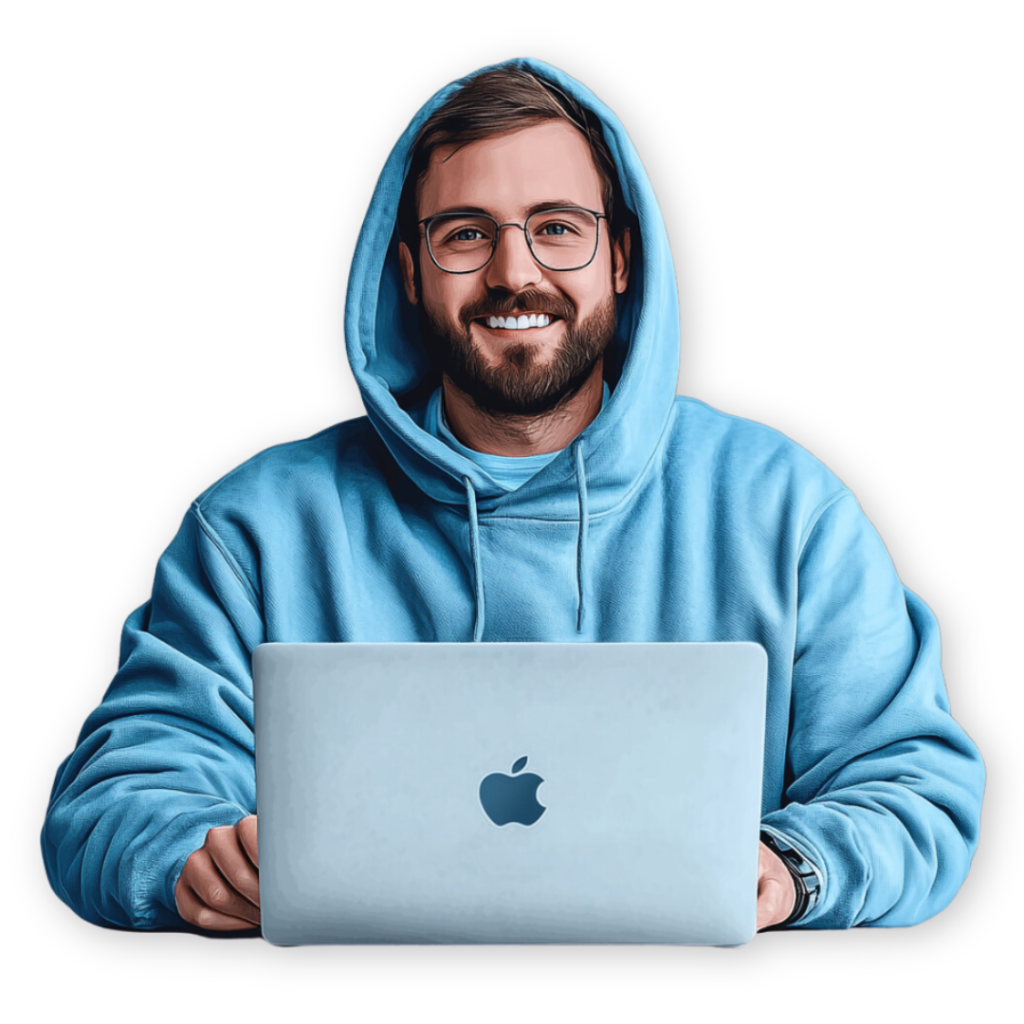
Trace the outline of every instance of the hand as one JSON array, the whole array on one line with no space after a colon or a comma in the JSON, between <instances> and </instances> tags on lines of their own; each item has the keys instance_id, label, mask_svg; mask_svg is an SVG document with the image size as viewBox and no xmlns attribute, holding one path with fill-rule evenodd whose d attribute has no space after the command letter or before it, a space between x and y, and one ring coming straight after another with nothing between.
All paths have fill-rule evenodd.
<instances>
[{"instance_id":1,"label":"hand","mask_svg":"<svg viewBox=\"0 0 1024 1024\"><path fill-rule=\"evenodd\" d=\"M783 861L762 842L760 842L757 905L757 931L785 921L792 911L796 900L796 889L791 874Z\"/></svg>"},{"instance_id":2,"label":"hand","mask_svg":"<svg viewBox=\"0 0 1024 1024\"><path fill-rule=\"evenodd\" d=\"M257 815L250 815L233 826L214 827L208 831L204 845L189 856L175 888L175 897L179 913L186 922L207 930L224 931L251 929L260 925L258 870Z\"/></svg>"}]
</instances>

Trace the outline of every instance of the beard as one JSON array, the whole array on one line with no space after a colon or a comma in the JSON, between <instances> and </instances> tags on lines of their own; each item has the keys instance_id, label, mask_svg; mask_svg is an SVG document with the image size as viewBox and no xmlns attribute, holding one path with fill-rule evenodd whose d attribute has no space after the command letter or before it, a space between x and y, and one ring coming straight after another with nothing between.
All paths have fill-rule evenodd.
<instances>
[{"instance_id":1,"label":"beard","mask_svg":"<svg viewBox=\"0 0 1024 1024\"><path fill-rule=\"evenodd\" d=\"M421 338L433 364L482 410L492 414L536 415L552 411L575 395L589 378L614 336L616 324L615 294L610 289L606 301L586 319L577 321L575 305L566 298L529 289L502 299L488 298L462 308L458 324L429 312L422 301L417 305ZM504 315L527 311L543 312L561 318L564 324L563 336L555 353L548 361L538 362L536 342L507 341L502 349L502 360L498 366L490 366L473 343L470 326L475 319L489 315Z\"/></svg>"}]
</instances>

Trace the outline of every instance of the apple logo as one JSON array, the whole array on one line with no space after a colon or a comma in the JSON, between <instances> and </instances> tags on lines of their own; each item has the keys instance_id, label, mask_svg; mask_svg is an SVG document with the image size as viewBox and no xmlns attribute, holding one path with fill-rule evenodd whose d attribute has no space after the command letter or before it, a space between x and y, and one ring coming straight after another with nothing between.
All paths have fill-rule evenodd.
<instances>
[{"instance_id":1,"label":"apple logo","mask_svg":"<svg viewBox=\"0 0 1024 1024\"><path fill-rule=\"evenodd\" d=\"M527 763L527 757L523 756L514 763L511 775L496 772L486 776L480 784L479 795L481 804L486 814L496 825L501 826L514 822L527 826L534 825L546 809L536 798L537 789L544 780L534 773L519 774Z\"/></svg>"}]
</instances>

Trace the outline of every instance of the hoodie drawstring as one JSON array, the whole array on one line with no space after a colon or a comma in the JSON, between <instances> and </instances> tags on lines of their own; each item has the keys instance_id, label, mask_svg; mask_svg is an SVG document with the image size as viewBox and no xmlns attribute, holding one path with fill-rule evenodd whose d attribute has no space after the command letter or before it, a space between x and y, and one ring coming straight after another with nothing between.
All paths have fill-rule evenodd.
<instances>
[{"instance_id":1,"label":"hoodie drawstring","mask_svg":"<svg viewBox=\"0 0 1024 1024\"><path fill-rule=\"evenodd\" d=\"M471 556L473 564L475 595L475 616L473 642L480 642L483 634L485 617L484 596L480 553L479 532L476 497L472 482L467 475L463 479L467 489L467 499L469 514Z\"/></svg>"},{"instance_id":2,"label":"hoodie drawstring","mask_svg":"<svg viewBox=\"0 0 1024 1024\"><path fill-rule=\"evenodd\" d=\"M588 507L588 497L583 455L583 441L580 437L575 444L576 467L579 501L579 527L577 547L577 581L578 587L577 632L581 632L584 620L584 597L585 589L584 560L589 518Z\"/></svg>"},{"instance_id":3,"label":"hoodie drawstring","mask_svg":"<svg viewBox=\"0 0 1024 1024\"><path fill-rule=\"evenodd\" d=\"M584 596L586 587L585 568L585 559L589 520L588 495L583 453L583 439L575 441L575 459L579 506L579 523L576 552L577 586L578 590L576 632L582 632L585 614ZM475 596L475 615L473 635L473 642L480 642L483 636L485 620L485 606L477 506L475 490L469 476L464 476L463 481L466 486L471 550Z\"/></svg>"}]
</instances>

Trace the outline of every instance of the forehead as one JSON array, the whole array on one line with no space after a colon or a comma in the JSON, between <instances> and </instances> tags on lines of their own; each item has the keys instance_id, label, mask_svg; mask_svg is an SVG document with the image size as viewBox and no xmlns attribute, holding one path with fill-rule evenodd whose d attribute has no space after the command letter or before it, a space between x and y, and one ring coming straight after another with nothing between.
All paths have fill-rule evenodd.
<instances>
[{"instance_id":1,"label":"forehead","mask_svg":"<svg viewBox=\"0 0 1024 1024\"><path fill-rule=\"evenodd\" d=\"M424 218L445 210L478 206L502 218L520 218L531 206L557 201L601 211L603 207L601 182L588 143L581 132L565 121L550 121L472 142L459 147L443 146L434 151L419 189L418 216Z\"/></svg>"}]
</instances>

